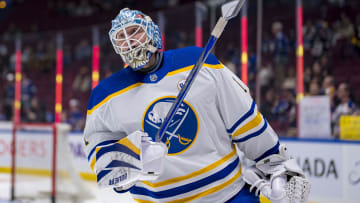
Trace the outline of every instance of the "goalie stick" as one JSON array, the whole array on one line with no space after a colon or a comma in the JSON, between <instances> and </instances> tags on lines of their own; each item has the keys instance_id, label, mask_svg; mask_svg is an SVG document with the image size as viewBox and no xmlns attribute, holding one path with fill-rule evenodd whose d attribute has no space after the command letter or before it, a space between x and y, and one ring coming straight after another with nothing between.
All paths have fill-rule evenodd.
<instances>
[{"instance_id":1,"label":"goalie stick","mask_svg":"<svg viewBox=\"0 0 360 203\"><path fill-rule=\"evenodd\" d=\"M155 142L161 142L161 140L165 134L168 127L169 127L170 123L184 99L188 92L201 67L209 55L217 40L222 33L228 21L233 18L237 16L239 12L245 1L246 0L235 0L225 4L221 6L222 14L217 23L212 31L211 35L199 58L196 63L186 80L184 85L181 89L177 96L175 101L172 105L163 122L160 127L155 136Z\"/></svg>"}]
</instances>

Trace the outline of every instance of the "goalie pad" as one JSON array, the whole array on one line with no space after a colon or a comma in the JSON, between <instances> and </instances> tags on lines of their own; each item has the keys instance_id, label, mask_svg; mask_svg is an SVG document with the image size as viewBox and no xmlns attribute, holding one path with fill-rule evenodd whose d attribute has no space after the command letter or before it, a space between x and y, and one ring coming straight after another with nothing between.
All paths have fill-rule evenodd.
<instances>
[{"instance_id":1,"label":"goalie pad","mask_svg":"<svg viewBox=\"0 0 360 203\"><path fill-rule=\"evenodd\" d=\"M120 140L118 142L96 148L96 157L95 170L97 177L97 183L100 188L111 187L117 188L118 191L122 190L126 190L132 187L138 180L154 180L161 174L163 166L163 160L167 153L167 147L162 143L153 143L146 133L139 131L135 131L135 132Z\"/></svg>"}]
</instances>

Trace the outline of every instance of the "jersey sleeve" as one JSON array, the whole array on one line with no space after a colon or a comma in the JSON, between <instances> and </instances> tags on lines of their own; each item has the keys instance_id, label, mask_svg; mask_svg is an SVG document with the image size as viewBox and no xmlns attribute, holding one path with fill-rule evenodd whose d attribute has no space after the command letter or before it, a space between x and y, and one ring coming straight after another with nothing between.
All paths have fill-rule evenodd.
<instances>
[{"instance_id":1,"label":"jersey sleeve","mask_svg":"<svg viewBox=\"0 0 360 203\"><path fill-rule=\"evenodd\" d=\"M142 167L141 164L140 152L141 136L135 136L128 135L124 132L112 129L112 118L113 112L110 107L111 106L105 103L95 110L88 110L84 135L85 152L87 156L90 167L96 174L97 178L97 183L99 187L117 187L127 185L131 185L139 179L140 172ZM117 129L121 129L121 127L118 128L121 122L117 122ZM92 95L89 102L94 98Z\"/></svg>"},{"instance_id":2,"label":"jersey sleeve","mask_svg":"<svg viewBox=\"0 0 360 203\"><path fill-rule=\"evenodd\" d=\"M87 115L86 124L84 132L84 138L85 150L84 150L86 154L92 170L94 170L94 166L96 162L96 148L100 148L100 147L115 143L126 136L126 134L125 133L117 132L113 132L107 127L101 114L97 111L96 111L91 114L92 115Z\"/></svg>"},{"instance_id":3,"label":"jersey sleeve","mask_svg":"<svg viewBox=\"0 0 360 203\"><path fill-rule=\"evenodd\" d=\"M249 89L236 75L231 72L228 68L224 67L223 69L218 70L216 75L217 87L217 104L224 123L227 129L226 129L233 142L238 146L240 150L244 152L245 156L251 160L258 161L272 154L278 153L279 145L278 137L267 121L258 110L257 106L250 94Z\"/></svg>"}]
</instances>

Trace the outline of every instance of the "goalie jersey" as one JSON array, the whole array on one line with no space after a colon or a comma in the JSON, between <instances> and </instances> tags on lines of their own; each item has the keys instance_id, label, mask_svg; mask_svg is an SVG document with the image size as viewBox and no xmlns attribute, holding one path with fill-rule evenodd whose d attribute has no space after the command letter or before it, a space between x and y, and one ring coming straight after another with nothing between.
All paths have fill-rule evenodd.
<instances>
[{"instance_id":1,"label":"goalie jersey","mask_svg":"<svg viewBox=\"0 0 360 203\"><path fill-rule=\"evenodd\" d=\"M219 61L214 55L210 54L203 66L161 141L169 148L165 161L163 173L154 181L139 181L130 190L134 199L138 202L225 202L238 193L245 184L241 177L241 164L236 150L236 146L250 159L256 161L278 152L279 145L278 137L258 110L256 105L250 95L248 87ZM161 67L154 72L146 74L135 72L128 68L123 69L104 80L92 91L88 106L86 125L84 133L85 149L92 169L96 161L96 148L107 144L116 142L137 130L142 130L146 132L155 140L155 135L187 77L202 52L202 48L188 47L164 52Z\"/></svg>"}]
</instances>

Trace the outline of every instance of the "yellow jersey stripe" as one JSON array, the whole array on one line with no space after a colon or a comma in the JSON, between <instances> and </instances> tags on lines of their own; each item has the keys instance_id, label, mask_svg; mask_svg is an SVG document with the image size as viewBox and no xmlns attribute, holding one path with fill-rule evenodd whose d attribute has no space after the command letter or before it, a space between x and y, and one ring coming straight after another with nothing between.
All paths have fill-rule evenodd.
<instances>
[{"instance_id":1,"label":"yellow jersey stripe","mask_svg":"<svg viewBox=\"0 0 360 203\"><path fill-rule=\"evenodd\" d=\"M221 64L205 64L202 66L214 69L220 69L224 68L223 64L219 63Z\"/></svg>"},{"instance_id":2,"label":"yellow jersey stripe","mask_svg":"<svg viewBox=\"0 0 360 203\"><path fill-rule=\"evenodd\" d=\"M236 151L235 147L234 147L232 152L231 152L225 156L221 159L217 161L206 167L192 173L186 175L162 181L156 183L152 183L148 181L142 181L144 184L154 188L163 186L186 180L202 174L207 172L219 166L228 160L235 155L236 155Z\"/></svg>"},{"instance_id":3,"label":"yellow jersey stripe","mask_svg":"<svg viewBox=\"0 0 360 203\"><path fill-rule=\"evenodd\" d=\"M112 94L111 94L108 96L106 98L96 105L91 109L87 111L87 115L91 115L94 110L98 108L112 98L121 94L134 88L141 86L144 83L134 83L136 84L130 85L130 86L123 89Z\"/></svg>"},{"instance_id":4,"label":"yellow jersey stripe","mask_svg":"<svg viewBox=\"0 0 360 203\"><path fill-rule=\"evenodd\" d=\"M185 198L180 199L167 202L168 203L180 203L193 201L200 198L214 193L217 192L222 189L228 186L234 182L240 177L241 173L241 167L238 172L232 178L225 182L217 186L204 191L195 195L190 196Z\"/></svg>"},{"instance_id":5,"label":"yellow jersey stripe","mask_svg":"<svg viewBox=\"0 0 360 203\"><path fill-rule=\"evenodd\" d=\"M165 77L175 75L179 73L191 70L194 66L195 65L191 65L168 73L167 74ZM210 64L203 64L203 68L204 67L215 69L220 69L224 68L223 64L214 64L216 65Z\"/></svg>"},{"instance_id":6,"label":"yellow jersey stripe","mask_svg":"<svg viewBox=\"0 0 360 203\"><path fill-rule=\"evenodd\" d=\"M101 149L99 146L97 149L96 147L95 154L95 155L90 164L90 168L95 172L94 168L96 161L96 156L97 152Z\"/></svg>"},{"instance_id":7,"label":"yellow jersey stripe","mask_svg":"<svg viewBox=\"0 0 360 203\"><path fill-rule=\"evenodd\" d=\"M233 137L235 137L244 133L254 128L260 124L262 120L262 117L259 111L257 111L257 114L255 118L254 118L249 122L240 128L236 131L235 132L232 136Z\"/></svg>"},{"instance_id":8,"label":"yellow jersey stripe","mask_svg":"<svg viewBox=\"0 0 360 203\"><path fill-rule=\"evenodd\" d=\"M140 149L135 146L126 136L125 138L124 138L117 142L118 143L123 145L127 147L137 154L138 155L140 155Z\"/></svg>"},{"instance_id":9,"label":"yellow jersey stripe","mask_svg":"<svg viewBox=\"0 0 360 203\"><path fill-rule=\"evenodd\" d=\"M167 73L165 77L166 77L178 74L182 72L188 71L192 69L194 66L195 65L191 65L174 71L172 71L168 73Z\"/></svg>"}]
</instances>

